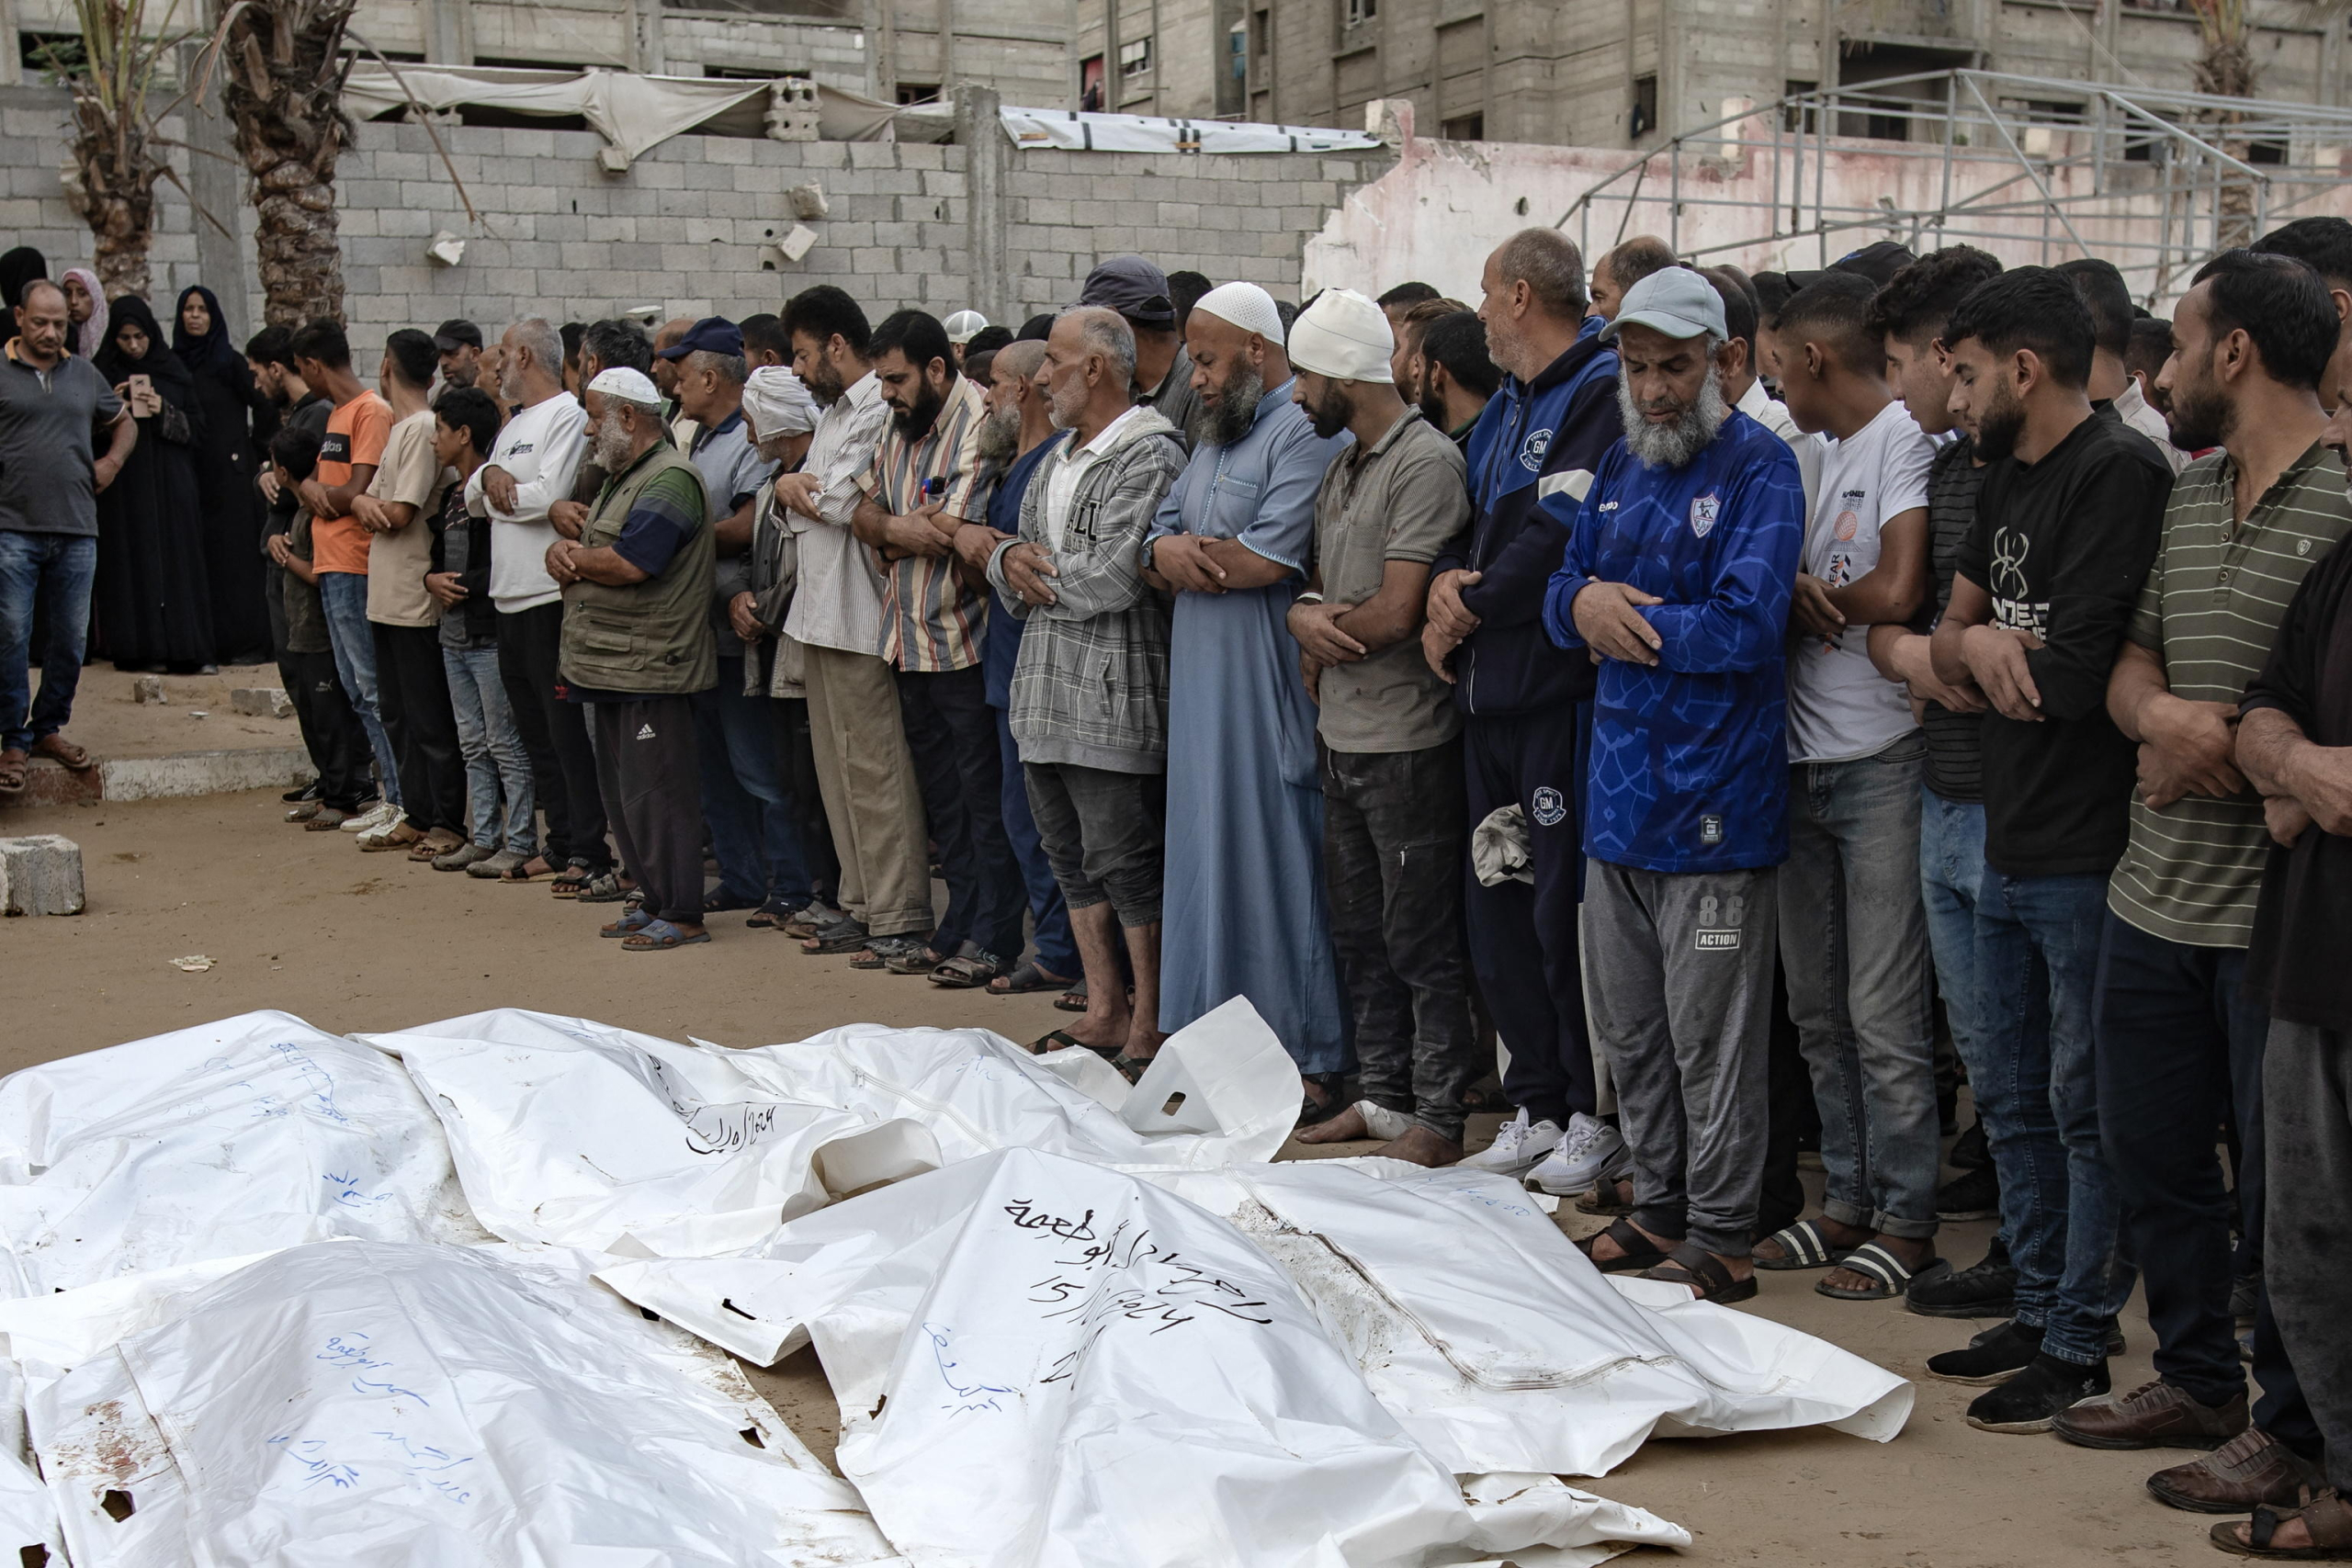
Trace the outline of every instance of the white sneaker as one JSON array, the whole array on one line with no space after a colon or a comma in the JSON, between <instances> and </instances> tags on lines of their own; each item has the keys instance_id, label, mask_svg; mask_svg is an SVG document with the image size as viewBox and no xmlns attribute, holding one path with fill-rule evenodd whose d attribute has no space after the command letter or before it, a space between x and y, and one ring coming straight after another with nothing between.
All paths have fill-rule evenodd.
<instances>
[{"instance_id":1,"label":"white sneaker","mask_svg":"<svg viewBox=\"0 0 2352 1568\"><path fill-rule=\"evenodd\" d=\"M1564 1131L1551 1120L1531 1122L1528 1111L1522 1106L1514 1119L1500 1127L1491 1146L1457 1162L1463 1167L1510 1175L1522 1175L1563 1142Z\"/></svg>"},{"instance_id":2,"label":"white sneaker","mask_svg":"<svg viewBox=\"0 0 2352 1568\"><path fill-rule=\"evenodd\" d=\"M395 803L379 799L377 805L340 824L340 830L357 835L401 820L403 809Z\"/></svg>"},{"instance_id":3,"label":"white sneaker","mask_svg":"<svg viewBox=\"0 0 2352 1568\"><path fill-rule=\"evenodd\" d=\"M1626 1154L1625 1145L1617 1129L1580 1111L1573 1114L1565 1138L1532 1172L1530 1179L1543 1190L1555 1196L1588 1191L1610 1167Z\"/></svg>"}]
</instances>

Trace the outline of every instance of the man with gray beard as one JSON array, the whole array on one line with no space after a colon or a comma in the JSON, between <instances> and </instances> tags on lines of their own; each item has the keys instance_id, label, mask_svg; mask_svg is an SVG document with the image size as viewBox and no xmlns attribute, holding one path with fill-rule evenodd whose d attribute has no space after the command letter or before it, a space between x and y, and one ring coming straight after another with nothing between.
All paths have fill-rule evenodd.
<instances>
[{"instance_id":1,"label":"man with gray beard","mask_svg":"<svg viewBox=\"0 0 2352 1568\"><path fill-rule=\"evenodd\" d=\"M1635 1169L1635 1210L1584 1246L1598 1267L1686 1285L1702 1300L1734 1303L1757 1293L1750 1258L1767 1129L1766 1049L1775 955L1776 871L1788 853L1783 645L1806 508L1796 460L1783 441L1724 400L1724 304L1707 279L1679 266L1654 274L1628 289L1607 332L1616 342L1624 441L1604 457L1581 502L1560 491L1540 504L1570 532L1565 562L1549 585L1543 619L1554 644L1598 663L1583 848L1589 863L1584 915L1592 1025L1610 1066Z\"/></svg>"}]
</instances>

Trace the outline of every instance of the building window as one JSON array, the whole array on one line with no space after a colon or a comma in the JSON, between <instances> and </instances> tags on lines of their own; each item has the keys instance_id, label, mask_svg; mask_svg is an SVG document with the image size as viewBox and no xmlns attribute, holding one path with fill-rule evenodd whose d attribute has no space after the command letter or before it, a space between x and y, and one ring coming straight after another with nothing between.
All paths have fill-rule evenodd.
<instances>
[{"instance_id":1,"label":"building window","mask_svg":"<svg viewBox=\"0 0 2352 1568\"><path fill-rule=\"evenodd\" d=\"M1456 141L1479 141L1485 138L1484 116L1481 111L1443 118L1441 127L1441 134L1443 139Z\"/></svg>"},{"instance_id":2,"label":"building window","mask_svg":"<svg viewBox=\"0 0 2352 1568\"><path fill-rule=\"evenodd\" d=\"M1120 50L1120 67L1123 79L1131 79L1149 73L1152 67L1151 39L1146 38L1122 43Z\"/></svg>"},{"instance_id":3,"label":"building window","mask_svg":"<svg viewBox=\"0 0 2352 1568\"><path fill-rule=\"evenodd\" d=\"M1815 130L1818 117L1817 108L1809 105L1787 105L1783 110L1782 131L1792 133L1802 131L1809 133ZM1794 97L1815 91L1816 84L1810 80L1786 79L1784 83L1784 97Z\"/></svg>"},{"instance_id":4,"label":"building window","mask_svg":"<svg viewBox=\"0 0 2352 1568\"><path fill-rule=\"evenodd\" d=\"M1637 141L1657 128L1657 78L1654 73L1634 78L1629 136Z\"/></svg>"},{"instance_id":5,"label":"building window","mask_svg":"<svg viewBox=\"0 0 2352 1568\"><path fill-rule=\"evenodd\" d=\"M1081 112L1104 112L1106 106L1104 81L1104 58L1099 54L1085 58L1081 65Z\"/></svg>"},{"instance_id":6,"label":"building window","mask_svg":"<svg viewBox=\"0 0 2352 1568\"><path fill-rule=\"evenodd\" d=\"M901 81L897 85L897 101L901 107L933 103L940 98L940 86L936 84L924 84Z\"/></svg>"},{"instance_id":7,"label":"building window","mask_svg":"<svg viewBox=\"0 0 2352 1568\"><path fill-rule=\"evenodd\" d=\"M1377 17L1378 0L1341 0L1343 22L1347 27L1353 28L1373 20Z\"/></svg>"}]
</instances>

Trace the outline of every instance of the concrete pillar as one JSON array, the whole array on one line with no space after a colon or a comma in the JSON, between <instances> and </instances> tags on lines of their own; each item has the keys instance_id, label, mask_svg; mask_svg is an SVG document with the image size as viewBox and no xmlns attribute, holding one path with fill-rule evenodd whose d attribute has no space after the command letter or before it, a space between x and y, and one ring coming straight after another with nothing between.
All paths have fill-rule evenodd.
<instances>
[{"instance_id":1,"label":"concrete pillar","mask_svg":"<svg viewBox=\"0 0 2352 1568\"><path fill-rule=\"evenodd\" d=\"M1001 96L996 90L967 84L957 89L956 135L966 152L967 302L994 322L1010 322L1013 313L1007 233L1007 209L1012 151L1000 118Z\"/></svg>"},{"instance_id":2,"label":"concrete pillar","mask_svg":"<svg viewBox=\"0 0 2352 1568\"><path fill-rule=\"evenodd\" d=\"M0 839L0 914L11 916L73 915L84 912L85 901L81 852L76 843L57 834Z\"/></svg>"},{"instance_id":3,"label":"concrete pillar","mask_svg":"<svg viewBox=\"0 0 2352 1568\"><path fill-rule=\"evenodd\" d=\"M198 277L219 297L232 342L242 344L254 326L249 288L254 279L244 265L239 237L246 207L243 165L233 148L232 130L215 91L202 103L191 102L183 108L189 151L187 181L196 243ZM180 50L183 80L189 79L199 47L190 43Z\"/></svg>"},{"instance_id":4,"label":"concrete pillar","mask_svg":"<svg viewBox=\"0 0 2352 1568\"><path fill-rule=\"evenodd\" d=\"M0 40L5 42L6 48L0 48L0 85L17 85L22 83L22 72L17 13L15 0L0 0Z\"/></svg>"}]
</instances>

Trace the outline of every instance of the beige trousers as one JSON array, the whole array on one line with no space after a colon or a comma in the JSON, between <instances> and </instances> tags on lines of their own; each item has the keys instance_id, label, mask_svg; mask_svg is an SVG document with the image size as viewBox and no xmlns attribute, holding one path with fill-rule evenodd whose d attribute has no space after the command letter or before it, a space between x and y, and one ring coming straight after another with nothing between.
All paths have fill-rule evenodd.
<instances>
[{"instance_id":1,"label":"beige trousers","mask_svg":"<svg viewBox=\"0 0 2352 1568\"><path fill-rule=\"evenodd\" d=\"M928 933L933 928L925 818L902 726L893 671L880 657L812 646L805 649L805 679L814 762L841 868L838 901L875 936Z\"/></svg>"}]
</instances>

